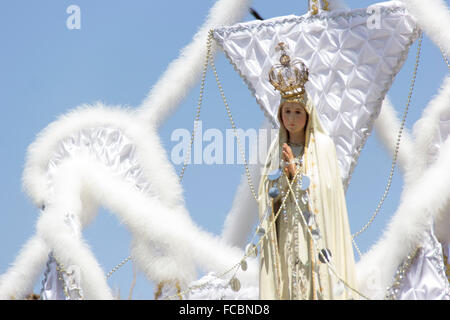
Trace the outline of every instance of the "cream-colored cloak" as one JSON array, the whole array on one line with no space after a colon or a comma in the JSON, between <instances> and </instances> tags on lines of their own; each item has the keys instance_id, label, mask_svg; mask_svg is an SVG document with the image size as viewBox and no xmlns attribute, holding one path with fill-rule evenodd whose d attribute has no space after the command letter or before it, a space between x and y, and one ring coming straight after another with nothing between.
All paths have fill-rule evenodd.
<instances>
[{"instance_id":1,"label":"cream-colored cloak","mask_svg":"<svg viewBox=\"0 0 450 320\"><path fill-rule=\"evenodd\" d=\"M286 200L287 221L283 220L281 211L278 220L274 222L282 196L273 199L268 196L268 191L273 184L266 175L279 167L282 143L287 142L287 132L282 123L279 109L278 116L280 127L279 135L271 145L263 171L259 188L259 218L267 235L261 243L259 295L260 299L341 299L360 298L349 288L338 290L343 286L326 264L319 261L319 252L323 249L329 249L332 255L330 263L339 277L352 288L357 289L355 271L355 265L345 199L334 143L323 130L317 115L309 99L306 108L309 117L306 129L305 146L303 158L303 173L310 177L309 196L309 208L315 219L315 223L310 230L318 230L321 238L316 238L315 244L304 222L296 212L297 208L292 192ZM279 180L280 190L289 191L286 176L282 175Z\"/></svg>"}]
</instances>

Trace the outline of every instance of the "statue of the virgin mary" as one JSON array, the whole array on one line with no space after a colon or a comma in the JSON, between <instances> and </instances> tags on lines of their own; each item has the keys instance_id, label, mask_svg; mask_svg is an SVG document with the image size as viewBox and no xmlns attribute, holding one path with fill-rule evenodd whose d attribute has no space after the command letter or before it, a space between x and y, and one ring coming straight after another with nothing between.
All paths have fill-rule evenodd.
<instances>
[{"instance_id":1,"label":"statue of the virgin mary","mask_svg":"<svg viewBox=\"0 0 450 320\"><path fill-rule=\"evenodd\" d=\"M270 82L281 95L281 102L278 109L279 133L271 144L263 170L258 194L259 206L259 218L266 233L261 247L260 264L260 299L347 299L358 298L355 271L355 264L343 186L334 143L322 128L315 109L303 85L308 79L308 70L302 61L289 58L285 44L279 43L281 53L280 64L273 67L269 75Z\"/></svg>"}]
</instances>

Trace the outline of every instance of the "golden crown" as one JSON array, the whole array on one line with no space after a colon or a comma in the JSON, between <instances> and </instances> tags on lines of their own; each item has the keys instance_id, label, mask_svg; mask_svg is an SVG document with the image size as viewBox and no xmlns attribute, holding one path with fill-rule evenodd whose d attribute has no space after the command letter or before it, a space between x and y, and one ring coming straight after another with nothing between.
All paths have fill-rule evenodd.
<instances>
[{"instance_id":1,"label":"golden crown","mask_svg":"<svg viewBox=\"0 0 450 320\"><path fill-rule=\"evenodd\" d=\"M306 92L304 86L308 80L309 72L305 64L299 59L291 60L291 57L286 53L288 48L286 44L280 41L276 48L277 51L281 51L280 64L277 64L272 67L269 73L269 80L276 90L280 92L282 99L289 101L298 101L306 104Z\"/></svg>"}]
</instances>

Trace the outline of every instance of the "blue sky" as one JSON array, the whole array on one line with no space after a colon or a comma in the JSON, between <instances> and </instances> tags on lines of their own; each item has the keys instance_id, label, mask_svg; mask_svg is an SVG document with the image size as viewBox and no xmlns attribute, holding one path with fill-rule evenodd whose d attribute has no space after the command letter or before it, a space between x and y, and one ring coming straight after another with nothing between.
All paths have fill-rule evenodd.
<instances>
[{"instance_id":1,"label":"blue sky","mask_svg":"<svg viewBox=\"0 0 450 320\"><path fill-rule=\"evenodd\" d=\"M110 105L138 106L170 62L178 56L180 50L191 41L214 1L76 1L36 1L8 0L0 2L0 95L1 99L0 136L1 153L0 160L1 175L0 184L0 274L4 273L22 246L33 233L38 211L22 190L21 179L27 146L35 140L36 135L57 117L84 103L93 103L100 100ZM183 183L187 206L193 220L204 229L220 235L224 220L231 206L235 191L244 170L243 165L192 165L187 168ZM391 164L391 156L387 154L374 133L363 150L346 195L352 233L359 230L372 215L385 188ZM84 230L84 235L106 273L129 254L129 234L113 215L101 209L96 220ZM246 86L221 53L216 56L216 64L237 128L259 128L264 116ZM439 50L425 34L418 76L406 125L409 129L420 116L425 105L437 91L447 70ZM391 191L373 225L356 240L363 253L375 243L398 205L402 184L401 173L396 170ZM209 71L201 118L204 128L229 129L230 125L214 79ZM176 143L170 140L171 133L179 127L191 131L199 89L197 85L160 131L161 140L168 153ZM416 54L417 41L412 47L407 60L388 94L400 115L406 103ZM254 0L252 6L265 18L293 14L301 15L306 12L307 2L290 0L274 1ZM132 263L127 263L107 281L113 289L120 290L122 299L127 299L132 277ZM153 299L153 287L140 273L133 295L134 299ZM70 30L66 27L67 9L73 3L81 8L81 30ZM377 1L347 0L347 4L352 8L365 7ZM247 14L244 20L253 20L252 16ZM36 283L35 292L40 291L40 284ZM175 166L178 173L182 166Z\"/></svg>"}]
</instances>

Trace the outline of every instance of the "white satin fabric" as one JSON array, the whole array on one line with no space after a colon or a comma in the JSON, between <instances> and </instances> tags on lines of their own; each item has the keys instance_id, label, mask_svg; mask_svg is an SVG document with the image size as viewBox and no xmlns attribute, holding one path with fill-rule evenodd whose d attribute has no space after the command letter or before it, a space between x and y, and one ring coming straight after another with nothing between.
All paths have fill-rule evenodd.
<instances>
[{"instance_id":1,"label":"white satin fabric","mask_svg":"<svg viewBox=\"0 0 450 320\"><path fill-rule=\"evenodd\" d=\"M229 283L229 279L224 279L213 273L209 273L198 280L197 280L189 284L189 286L192 290L184 295L182 299L189 300L257 300L259 289L257 286L243 286L237 291L232 290ZM162 297L171 296L171 294L163 293Z\"/></svg>"},{"instance_id":2,"label":"white satin fabric","mask_svg":"<svg viewBox=\"0 0 450 320\"><path fill-rule=\"evenodd\" d=\"M42 280L41 299L44 300L67 300L63 290L63 286L62 282L58 278L58 272L56 269L56 265L55 261L51 255L47 262L46 269L44 273L44 279Z\"/></svg>"},{"instance_id":3,"label":"white satin fabric","mask_svg":"<svg viewBox=\"0 0 450 320\"><path fill-rule=\"evenodd\" d=\"M71 135L60 140L52 156L49 161L47 170L48 174L48 186L51 191L52 185L52 179L54 175L63 161L77 154L87 154L110 169L113 173L134 184L138 190L147 193L150 189L150 185L144 175L143 170L140 166L135 153L135 146L127 136L122 133L119 129L112 127L95 127L78 131Z\"/></svg>"},{"instance_id":4,"label":"white satin fabric","mask_svg":"<svg viewBox=\"0 0 450 320\"><path fill-rule=\"evenodd\" d=\"M442 246L430 229L426 233L422 245L409 270L404 277L398 288L394 293L394 298L400 300L450 300L450 286L445 271L445 267L443 259ZM445 249L448 257L448 245Z\"/></svg>"},{"instance_id":5,"label":"white satin fabric","mask_svg":"<svg viewBox=\"0 0 450 320\"><path fill-rule=\"evenodd\" d=\"M42 282L41 296L41 300L83 300L83 295L82 290L80 286L79 279L77 279L75 272L67 273L57 271L57 265L55 260L52 254L50 254L49 257L44 274L44 278Z\"/></svg>"},{"instance_id":6,"label":"white satin fabric","mask_svg":"<svg viewBox=\"0 0 450 320\"><path fill-rule=\"evenodd\" d=\"M287 43L292 56L303 60L309 69L309 80L305 87L318 111L322 125L335 144L344 185L346 189L360 152L372 130L373 122L380 112L381 104L397 73L406 59L410 45L418 37L418 30L413 19L400 1L390 1L370 6L369 10L365 8L348 11L323 12L314 16L307 14L300 16L291 15L260 21L253 21L215 29L213 33L215 38L232 64L245 81L267 117L275 127L279 127L276 117L280 97L268 80L269 69L275 64L279 63L279 54L274 50L279 42Z\"/></svg>"},{"instance_id":7,"label":"white satin fabric","mask_svg":"<svg viewBox=\"0 0 450 320\"><path fill-rule=\"evenodd\" d=\"M140 166L135 153L135 146L127 136L122 133L119 129L112 127L95 127L78 131L60 140L55 149L55 150L48 163L47 171L48 179L47 185L51 193L53 192L53 178L57 172L61 164L66 160L81 154L89 156L111 170L111 173L118 176L131 183L140 191L146 193L150 193L150 185L144 175L143 170ZM52 255L47 262L47 266L42 283L41 295L43 300L81 299L80 293L81 289L77 281L74 273L61 273L56 270L56 263ZM69 226L75 237L79 238L81 235L81 227L77 218L70 213L64 215L64 222ZM67 296L64 292L64 287L66 288ZM64 282L57 279L59 278L64 279Z\"/></svg>"}]
</instances>

